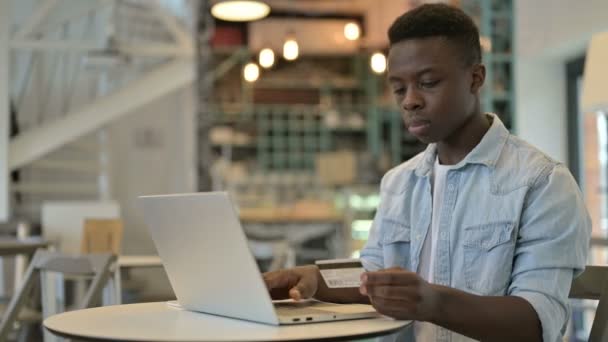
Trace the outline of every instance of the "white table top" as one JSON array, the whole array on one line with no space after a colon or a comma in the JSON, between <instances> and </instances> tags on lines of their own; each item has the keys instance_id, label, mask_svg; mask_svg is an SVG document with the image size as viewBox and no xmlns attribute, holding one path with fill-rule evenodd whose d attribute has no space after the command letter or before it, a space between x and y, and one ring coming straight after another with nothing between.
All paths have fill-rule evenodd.
<instances>
[{"instance_id":1,"label":"white table top","mask_svg":"<svg viewBox=\"0 0 608 342\"><path fill-rule=\"evenodd\" d=\"M52 332L68 338L83 338L91 340L150 341L180 341L184 342L197 341L291 341L361 338L388 334L409 325L411 321L398 321L388 318L378 318L285 326L273 326L193 312L170 306L164 302L108 306L68 312L52 316L44 321L44 326Z\"/></svg>"},{"instance_id":2,"label":"white table top","mask_svg":"<svg viewBox=\"0 0 608 342\"><path fill-rule=\"evenodd\" d=\"M134 267L163 267L162 262L159 256L153 255L120 255L118 258L118 265L123 268Z\"/></svg>"}]
</instances>

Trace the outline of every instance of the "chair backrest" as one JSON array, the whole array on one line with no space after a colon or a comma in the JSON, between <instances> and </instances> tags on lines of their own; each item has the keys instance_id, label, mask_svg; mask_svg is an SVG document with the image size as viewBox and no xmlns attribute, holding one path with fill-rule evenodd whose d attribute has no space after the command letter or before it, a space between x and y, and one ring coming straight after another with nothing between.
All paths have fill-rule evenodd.
<instances>
[{"instance_id":1,"label":"chair backrest","mask_svg":"<svg viewBox=\"0 0 608 342\"><path fill-rule=\"evenodd\" d=\"M42 205L42 215L41 219L42 231L42 235L46 240L53 241L58 251L71 254L77 254L81 252L82 236L84 221L87 218L109 218L113 219L122 217L119 204L115 201L44 201Z\"/></svg>"},{"instance_id":2,"label":"chair backrest","mask_svg":"<svg viewBox=\"0 0 608 342\"><path fill-rule=\"evenodd\" d=\"M93 306L100 296L103 288L110 276L110 270L111 266L116 260L116 256L110 253L102 254L94 254L79 256L72 256L56 252L50 252L45 250L39 249L34 255L29 265L19 291L12 297L7 309L3 316L0 325L0 341L4 341L14 321L29 295L37 278L40 279L42 288L43 314L44 318L57 312L48 311L45 307L45 302L53 300L53 294L49 294L45 295L44 286L45 280L41 272L47 271L65 274L88 276L92 278L91 282L83 300L80 303L79 308L85 308Z\"/></svg>"},{"instance_id":3,"label":"chair backrest","mask_svg":"<svg viewBox=\"0 0 608 342\"><path fill-rule=\"evenodd\" d=\"M578 277L573 280L570 292L570 298L599 300L589 338L590 342L608 341L608 266L587 266L584 272Z\"/></svg>"},{"instance_id":4,"label":"chair backrest","mask_svg":"<svg viewBox=\"0 0 608 342\"><path fill-rule=\"evenodd\" d=\"M119 219L85 219L84 223L81 247L81 253L85 254L96 253L111 253L119 255L123 236L123 222Z\"/></svg>"}]
</instances>

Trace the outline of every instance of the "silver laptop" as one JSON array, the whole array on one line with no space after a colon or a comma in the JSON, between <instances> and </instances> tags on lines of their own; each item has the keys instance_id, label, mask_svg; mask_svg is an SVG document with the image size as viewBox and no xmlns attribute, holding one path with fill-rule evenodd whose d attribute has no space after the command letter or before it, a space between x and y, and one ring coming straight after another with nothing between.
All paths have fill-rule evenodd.
<instances>
[{"instance_id":1,"label":"silver laptop","mask_svg":"<svg viewBox=\"0 0 608 342\"><path fill-rule=\"evenodd\" d=\"M147 196L140 197L145 219L180 306L189 310L276 325L283 324L294 324L373 317L378 315L372 306L359 304L336 304L313 301L301 303L289 302L273 303L258 268L255 260L251 253L234 207L227 193L221 192Z\"/></svg>"}]
</instances>

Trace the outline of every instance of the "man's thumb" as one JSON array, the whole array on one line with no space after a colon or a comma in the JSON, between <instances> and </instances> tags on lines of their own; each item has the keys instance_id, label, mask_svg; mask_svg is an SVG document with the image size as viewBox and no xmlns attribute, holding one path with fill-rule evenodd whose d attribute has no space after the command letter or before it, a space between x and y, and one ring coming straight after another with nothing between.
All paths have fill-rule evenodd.
<instances>
[{"instance_id":1,"label":"man's thumb","mask_svg":"<svg viewBox=\"0 0 608 342\"><path fill-rule=\"evenodd\" d=\"M289 292L289 296L294 300L298 301L303 299L307 299L311 297L312 297L313 293L312 294L313 291L306 286L301 280L298 284L292 288L291 288Z\"/></svg>"}]
</instances>

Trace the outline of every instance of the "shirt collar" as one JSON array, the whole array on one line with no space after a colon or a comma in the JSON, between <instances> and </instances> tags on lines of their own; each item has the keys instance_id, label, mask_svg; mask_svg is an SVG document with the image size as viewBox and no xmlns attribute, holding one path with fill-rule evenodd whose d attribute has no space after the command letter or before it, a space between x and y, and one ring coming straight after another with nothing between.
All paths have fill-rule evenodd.
<instances>
[{"instance_id":1,"label":"shirt collar","mask_svg":"<svg viewBox=\"0 0 608 342\"><path fill-rule=\"evenodd\" d=\"M467 164L482 164L491 167L495 166L504 145L510 133L496 114L490 113L485 113L492 118L492 124L481 140L467 156L454 167L455 169L460 168ZM432 170L434 162L437 156L437 145L434 143L428 145L423 155L416 168L416 175L420 177L427 176Z\"/></svg>"}]
</instances>

